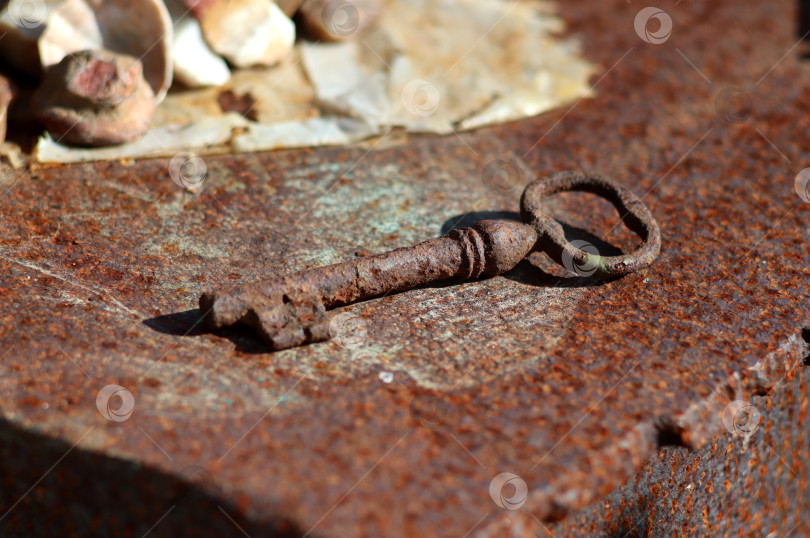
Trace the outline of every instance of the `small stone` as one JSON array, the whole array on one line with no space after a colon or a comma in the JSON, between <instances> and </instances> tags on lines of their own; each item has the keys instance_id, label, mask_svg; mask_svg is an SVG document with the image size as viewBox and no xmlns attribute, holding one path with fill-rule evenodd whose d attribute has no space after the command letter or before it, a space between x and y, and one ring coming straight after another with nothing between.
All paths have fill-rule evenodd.
<instances>
[{"instance_id":1,"label":"small stone","mask_svg":"<svg viewBox=\"0 0 810 538\"><path fill-rule=\"evenodd\" d=\"M203 38L199 22L193 17L187 16L175 21L174 38L172 45L172 57L175 80L191 88L223 85L230 79L231 73L225 61L211 50Z\"/></svg>"},{"instance_id":2,"label":"small stone","mask_svg":"<svg viewBox=\"0 0 810 538\"><path fill-rule=\"evenodd\" d=\"M12 89L7 79L0 74L0 143L4 142L7 126L8 107L9 107L12 97Z\"/></svg>"},{"instance_id":3,"label":"small stone","mask_svg":"<svg viewBox=\"0 0 810 538\"><path fill-rule=\"evenodd\" d=\"M238 67L267 66L275 64L291 52L295 41L295 25L272 0L212 0L208 2L195 2L191 0L184 0L188 4L193 5L192 11L200 23L203 35L206 41L214 51L223 56L232 64Z\"/></svg>"},{"instance_id":4,"label":"small stone","mask_svg":"<svg viewBox=\"0 0 810 538\"><path fill-rule=\"evenodd\" d=\"M0 54L9 64L38 78L42 77L47 70L62 61L64 57L82 50L111 50L136 57L142 62L144 74L159 102L164 98L172 79L170 48L172 40L172 24L163 0L16 0L12 2L0 2L7 5L6 9L0 8L0 35L2 39Z\"/></svg>"},{"instance_id":5,"label":"small stone","mask_svg":"<svg viewBox=\"0 0 810 538\"><path fill-rule=\"evenodd\" d=\"M57 141L64 143L87 146L99 146L120 144L137 139L145 133L155 111L155 95L143 76L143 67L140 61L134 57L103 50L85 50L68 55L59 63L48 70L40 87L33 97L35 115Z\"/></svg>"},{"instance_id":6,"label":"small stone","mask_svg":"<svg viewBox=\"0 0 810 538\"><path fill-rule=\"evenodd\" d=\"M374 24L379 18L383 11L383 0L304 0L298 12L303 30L313 39L328 41L342 41L348 39Z\"/></svg>"}]
</instances>

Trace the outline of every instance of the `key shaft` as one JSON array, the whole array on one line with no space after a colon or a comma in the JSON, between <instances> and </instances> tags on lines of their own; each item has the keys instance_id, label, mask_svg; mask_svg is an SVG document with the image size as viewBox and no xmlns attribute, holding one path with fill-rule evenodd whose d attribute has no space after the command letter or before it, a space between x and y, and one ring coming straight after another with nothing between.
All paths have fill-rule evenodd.
<instances>
[{"instance_id":1,"label":"key shaft","mask_svg":"<svg viewBox=\"0 0 810 538\"><path fill-rule=\"evenodd\" d=\"M472 227L452 231L445 236L420 243L416 245L333 265L310 269L204 294L200 299L200 309L205 313L207 326L211 329L242 323L254 326L276 350L329 338L327 308L412 288L426 283L449 278L469 279L500 274L512 268L531 251L538 239L534 227L517 222L488 220L479 222Z\"/></svg>"}]
</instances>

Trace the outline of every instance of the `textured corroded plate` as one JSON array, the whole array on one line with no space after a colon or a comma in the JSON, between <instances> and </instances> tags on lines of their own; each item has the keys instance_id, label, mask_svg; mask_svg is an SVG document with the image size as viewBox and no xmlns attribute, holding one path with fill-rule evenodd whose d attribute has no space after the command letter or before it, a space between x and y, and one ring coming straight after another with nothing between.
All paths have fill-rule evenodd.
<instances>
[{"instance_id":1,"label":"textured corroded plate","mask_svg":"<svg viewBox=\"0 0 810 538\"><path fill-rule=\"evenodd\" d=\"M2 487L0 491L0 532L30 536L53 520L63 521L63 533L208 533L266 535L470 535L538 534L540 522L570 514L628 480L666 440L699 446L724 428L731 400L747 400L799 366L808 352L800 332L808 323L810 208L803 186L809 73L793 49L792 2L749 5L717 1L660 5L674 23L671 37L657 44L633 26L639 7L625 3L564 3L563 16L585 40L587 58L605 67L596 98L542 117L447 138L387 139L373 150L356 147L211 157L196 162L197 195L174 183L170 159L46 168L16 176L4 171L0 234L0 373ZM519 193L535 171L540 174L571 168L598 170L641 194L660 224L664 249L655 265L608 284L560 272L540 256L502 277L459 285L427 287L347 307L345 339L271 354L248 332L200 333L195 300L207 287L346 259L359 251L378 251L432 237L456 225L517 210ZM572 233L608 255L634 247L632 235L615 224L613 208L593 198L560 196L548 208L558 219L596 234Z\"/></svg>"}]
</instances>

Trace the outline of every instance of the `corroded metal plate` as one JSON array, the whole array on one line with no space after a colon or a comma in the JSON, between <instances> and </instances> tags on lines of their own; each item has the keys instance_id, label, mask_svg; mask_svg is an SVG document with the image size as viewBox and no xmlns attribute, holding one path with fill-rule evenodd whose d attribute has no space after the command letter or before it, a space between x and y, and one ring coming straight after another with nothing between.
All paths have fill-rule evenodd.
<instances>
[{"instance_id":1,"label":"corroded metal plate","mask_svg":"<svg viewBox=\"0 0 810 538\"><path fill-rule=\"evenodd\" d=\"M603 66L593 98L535 119L449 137L385 138L361 147L206 157L207 179L198 195L181 190L170 178L168 160L45 168L18 177L6 172L0 208L0 350L2 490L0 531L26 536L63 517L65 533L173 534L196 531L260 535L440 535L536 533L543 522L575 511L622 484L646 463L663 439L699 447L723 429L722 414L730 400L749 398L796 369L808 351L798 336L808 324L810 205L797 194L793 180L804 167L810 74L794 48L791 2L752 4L743 10L735 2L661 3L673 22L673 34L659 45L643 41L633 28L638 6L617 2L562 5L562 14L585 39L587 57ZM519 193L534 174L575 168L602 172L640 194L661 225L663 249L655 265L608 284L566 274L544 257L534 257L505 276L478 282L426 287L344 308L355 337L270 354L250 332L201 333L195 301L204 288L348 259L359 251L377 252L427 239L474 218L517 211ZM611 206L594 198L561 195L548 209L566 223L596 233L583 237L608 253L633 248L633 234L617 226Z\"/></svg>"}]
</instances>

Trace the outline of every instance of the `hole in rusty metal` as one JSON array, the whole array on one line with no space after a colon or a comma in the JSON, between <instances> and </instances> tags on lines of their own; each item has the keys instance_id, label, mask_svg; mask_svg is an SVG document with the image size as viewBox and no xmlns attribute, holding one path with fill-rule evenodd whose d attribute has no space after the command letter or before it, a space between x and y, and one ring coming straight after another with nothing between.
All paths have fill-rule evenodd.
<instances>
[{"instance_id":1,"label":"hole in rusty metal","mask_svg":"<svg viewBox=\"0 0 810 538\"><path fill-rule=\"evenodd\" d=\"M655 424L656 436L656 442L658 447L670 446L683 447L687 446L683 439L684 428L670 419L658 419Z\"/></svg>"},{"instance_id":2,"label":"hole in rusty metal","mask_svg":"<svg viewBox=\"0 0 810 538\"><path fill-rule=\"evenodd\" d=\"M806 327L802 329L801 334L802 338L805 342L810 348L810 327ZM804 359L802 363L806 366L810 366L810 352Z\"/></svg>"}]
</instances>

